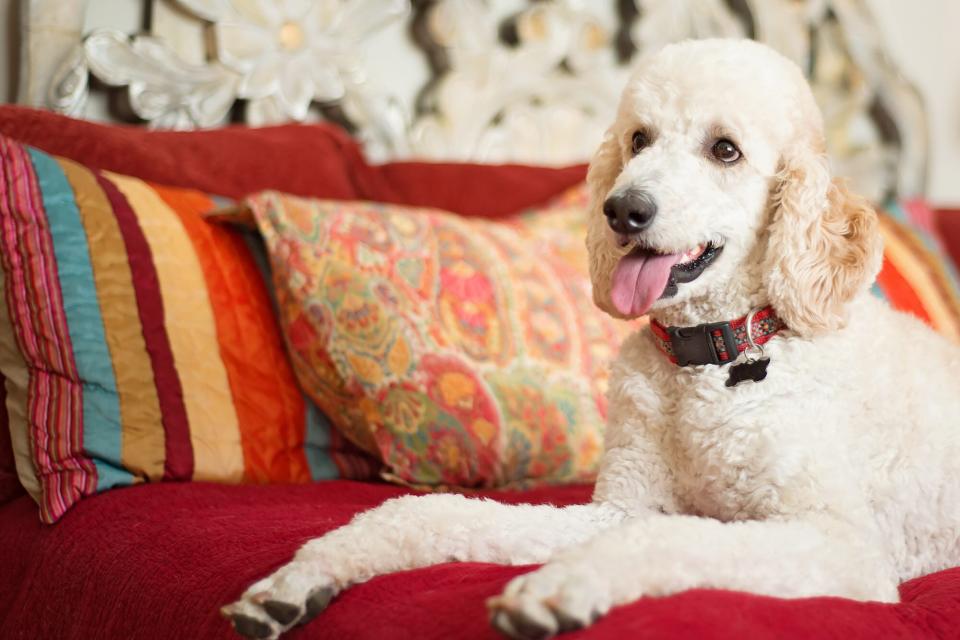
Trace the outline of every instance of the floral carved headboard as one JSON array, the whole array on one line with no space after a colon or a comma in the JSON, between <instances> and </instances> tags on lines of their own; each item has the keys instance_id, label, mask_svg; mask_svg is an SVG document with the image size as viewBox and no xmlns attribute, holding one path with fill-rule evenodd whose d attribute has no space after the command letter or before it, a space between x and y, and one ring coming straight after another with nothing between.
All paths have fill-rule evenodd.
<instances>
[{"instance_id":1,"label":"floral carved headboard","mask_svg":"<svg viewBox=\"0 0 960 640\"><path fill-rule=\"evenodd\" d=\"M872 196L923 193L926 174L927 138L925 115L917 93L892 65L862 0L143 0L138 30L99 29L89 18L107 11L117 0L19 0L22 24L19 101L82 117L132 121L165 128L215 127L234 120L259 125L295 120L333 119L355 132L375 160L406 158L564 164L586 161L611 119L631 62L639 54L687 37L750 37L767 42L799 63L808 73L826 118L830 151L838 173L852 177L860 190ZM105 90L110 99L98 103L90 96Z\"/></svg>"}]
</instances>

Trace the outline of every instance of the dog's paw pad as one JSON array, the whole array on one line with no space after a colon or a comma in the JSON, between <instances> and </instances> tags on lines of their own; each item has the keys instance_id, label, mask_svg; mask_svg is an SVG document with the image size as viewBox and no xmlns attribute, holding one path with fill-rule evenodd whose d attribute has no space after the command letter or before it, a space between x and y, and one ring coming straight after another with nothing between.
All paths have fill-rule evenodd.
<instances>
[{"instance_id":1,"label":"dog's paw pad","mask_svg":"<svg viewBox=\"0 0 960 640\"><path fill-rule=\"evenodd\" d=\"M324 610L326 609L334 595L333 589L326 587L322 587L312 591L307 598L305 606L305 613L300 622L305 623L311 620Z\"/></svg>"},{"instance_id":2,"label":"dog's paw pad","mask_svg":"<svg viewBox=\"0 0 960 640\"><path fill-rule=\"evenodd\" d=\"M262 604L263 609L275 620L282 625L287 626L293 624L301 616L302 610L299 606L289 603L276 600L265 600Z\"/></svg>"},{"instance_id":3,"label":"dog's paw pad","mask_svg":"<svg viewBox=\"0 0 960 640\"><path fill-rule=\"evenodd\" d=\"M257 640L265 640L275 636L274 629L267 623L243 614L232 614L230 617L235 629L240 635Z\"/></svg>"},{"instance_id":4,"label":"dog's paw pad","mask_svg":"<svg viewBox=\"0 0 960 640\"><path fill-rule=\"evenodd\" d=\"M560 633L565 633L585 628L587 624L575 617L568 614L562 610L555 610L554 614L556 617ZM591 616L590 624L594 622L599 618L599 615L595 614Z\"/></svg>"},{"instance_id":5,"label":"dog's paw pad","mask_svg":"<svg viewBox=\"0 0 960 640\"><path fill-rule=\"evenodd\" d=\"M334 581L308 563L290 563L273 574L251 585L237 601L222 608L222 614L232 621L237 632L241 635L259 640L274 640L293 627L307 623L325 609L337 592Z\"/></svg>"},{"instance_id":6,"label":"dog's paw pad","mask_svg":"<svg viewBox=\"0 0 960 640\"><path fill-rule=\"evenodd\" d=\"M602 585L593 580L591 574L575 565L548 564L539 570L517 577L508 584L502 594L488 600L491 622L495 629L514 640L538 640L589 626L611 607Z\"/></svg>"},{"instance_id":7,"label":"dog's paw pad","mask_svg":"<svg viewBox=\"0 0 960 640\"><path fill-rule=\"evenodd\" d=\"M492 626L501 633L514 640L541 640L551 637L555 631L550 626L533 619L520 611L513 611L504 609L496 612L491 619Z\"/></svg>"}]
</instances>

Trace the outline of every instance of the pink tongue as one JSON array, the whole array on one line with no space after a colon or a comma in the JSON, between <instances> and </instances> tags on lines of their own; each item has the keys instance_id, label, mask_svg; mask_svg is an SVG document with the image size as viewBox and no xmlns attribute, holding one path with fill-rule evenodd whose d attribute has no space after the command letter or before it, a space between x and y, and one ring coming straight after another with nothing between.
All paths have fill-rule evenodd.
<instances>
[{"instance_id":1,"label":"pink tongue","mask_svg":"<svg viewBox=\"0 0 960 640\"><path fill-rule=\"evenodd\" d=\"M669 279L670 269L681 259L679 254L664 255L644 253L626 255L619 262L613 276L611 296L615 308L624 316L636 316L643 315L663 293Z\"/></svg>"}]
</instances>

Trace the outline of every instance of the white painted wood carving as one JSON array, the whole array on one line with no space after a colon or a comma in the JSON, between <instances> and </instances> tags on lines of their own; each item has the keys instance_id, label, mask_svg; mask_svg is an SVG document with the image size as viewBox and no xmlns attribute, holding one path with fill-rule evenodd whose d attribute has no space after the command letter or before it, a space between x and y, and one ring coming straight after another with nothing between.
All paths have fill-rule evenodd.
<instances>
[{"instance_id":1,"label":"white painted wood carving","mask_svg":"<svg viewBox=\"0 0 960 640\"><path fill-rule=\"evenodd\" d=\"M858 188L876 198L892 193L917 194L924 190L926 159L926 124L918 94L892 67L862 0L413 0L156 0L144 6L153 18L150 34L93 29L82 34L84 5L110 0L20 0L25 39L21 44L21 101L83 117L94 82L123 88L131 114L151 126L178 129L216 126L239 119L253 125L328 118L347 126L362 141L373 160L408 158L561 164L586 161L609 121L632 59L685 37L754 37L779 49L807 70L827 120L830 150L839 172L853 177Z\"/></svg>"},{"instance_id":2,"label":"white painted wood carving","mask_svg":"<svg viewBox=\"0 0 960 640\"><path fill-rule=\"evenodd\" d=\"M434 5L426 19L428 33L436 45L444 48L450 66L426 96L427 111L415 120L409 134L411 151L419 156L495 162L518 161L541 164L566 164L584 161L611 120L617 97L626 75L626 68L615 64L610 29L572 0L536 3L514 18L516 43L506 44L500 40L499 23L480 0L447 0Z\"/></svg>"}]
</instances>

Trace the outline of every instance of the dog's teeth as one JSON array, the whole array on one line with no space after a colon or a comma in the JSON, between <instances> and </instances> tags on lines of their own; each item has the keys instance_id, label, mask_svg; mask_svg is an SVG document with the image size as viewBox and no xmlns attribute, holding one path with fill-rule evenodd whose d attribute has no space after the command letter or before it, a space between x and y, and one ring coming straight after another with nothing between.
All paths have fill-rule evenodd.
<instances>
[{"instance_id":1,"label":"dog's teeth","mask_svg":"<svg viewBox=\"0 0 960 640\"><path fill-rule=\"evenodd\" d=\"M699 257L705 251L704 245L699 245L684 254L681 258L678 263L681 264L685 264L691 262Z\"/></svg>"}]
</instances>

